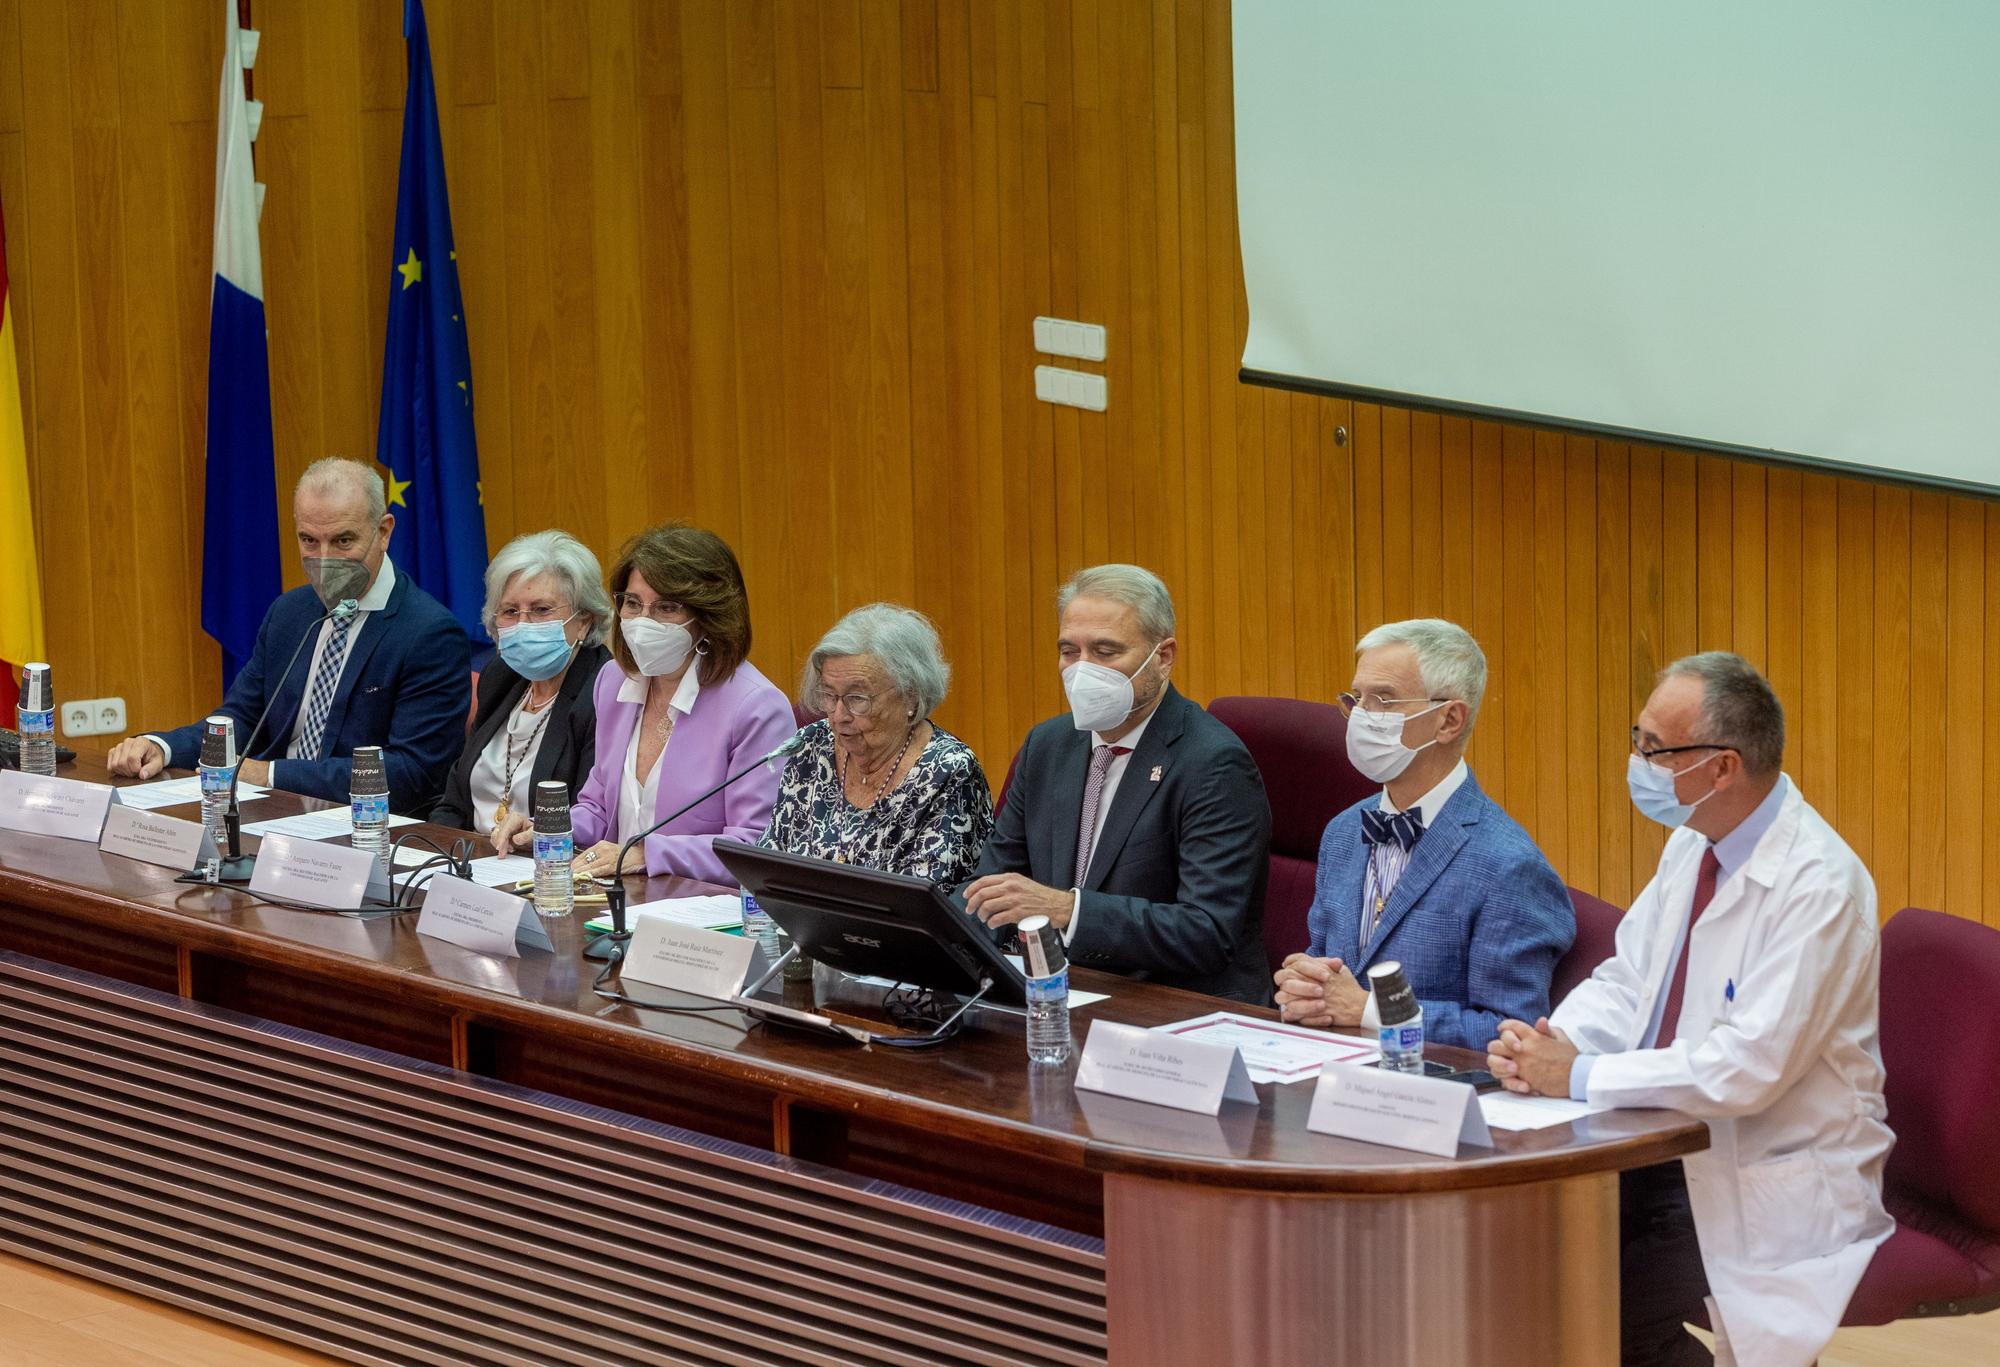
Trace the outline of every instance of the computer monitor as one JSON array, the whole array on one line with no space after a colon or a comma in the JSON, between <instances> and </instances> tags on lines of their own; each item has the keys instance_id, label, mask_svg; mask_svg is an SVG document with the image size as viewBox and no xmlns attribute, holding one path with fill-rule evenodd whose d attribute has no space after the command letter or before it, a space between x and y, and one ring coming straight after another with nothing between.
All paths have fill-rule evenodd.
<instances>
[{"instance_id":1,"label":"computer monitor","mask_svg":"<svg viewBox=\"0 0 2000 1367\"><path fill-rule=\"evenodd\" d=\"M922 879L781 852L718 837L713 847L724 865L808 956L849 973L968 996L990 981L985 1000L1018 1007L1025 1005L1025 983L1020 971L1002 954L983 925L966 913L941 887Z\"/></svg>"}]
</instances>

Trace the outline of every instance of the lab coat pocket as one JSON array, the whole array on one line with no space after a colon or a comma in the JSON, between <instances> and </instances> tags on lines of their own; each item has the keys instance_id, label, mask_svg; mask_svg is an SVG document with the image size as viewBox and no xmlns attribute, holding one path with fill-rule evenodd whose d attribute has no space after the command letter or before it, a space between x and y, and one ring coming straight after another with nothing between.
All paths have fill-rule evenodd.
<instances>
[{"instance_id":1,"label":"lab coat pocket","mask_svg":"<svg viewBox=\"0 0 2000 1367\"><path fill-rule=\"evenodd\" d=\"M1745 1252L1753 1266L1775 1267L1830 1253L1850 1242L1841 1227L1848 1217L1836 1198L1823 1163L1812 1151L1801 1151L1749 1163L1739 1170L1739 1183Z\"/></svg>"}]
</instances>

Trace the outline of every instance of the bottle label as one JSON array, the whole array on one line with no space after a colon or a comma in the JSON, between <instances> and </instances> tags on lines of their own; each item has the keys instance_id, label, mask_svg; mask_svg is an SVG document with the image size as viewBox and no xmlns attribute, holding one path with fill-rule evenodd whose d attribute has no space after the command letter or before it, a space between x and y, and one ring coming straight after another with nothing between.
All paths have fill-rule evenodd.
<instances>
[{"instance_id":1,"label":"bottle label","mask_svg":"<svg viewBox=\"0 0 2000 1367\"><path fill-rule=\"evenodd\" d=\"M200 789L205 797L226 795L229 790L233 769L225 766L202 766L199 770Z\"/></svg>"},{"instance_id":2,"label":"bottle label","mask_svg":"<svg viewBox=\"0 0 2000 1367\"><path fill-rule=\"evenodd\" d=\"M1069 994L1068 971L1066 967L1053 974L1043 977L1028 977L1025 982L1025 995L1029 1002L1066 1002Z\"/></svg>"},{"instance_id":3,"label":"bottle label","mask_svg":"<svg viewBox=\"0 0 2000 1367\"><path fill-rule=\"evenodd\" d=\"M35 711L17 710L18 731L23 739L53 738L55 729L55 710Z\"/></svg>"},{"instance_id":4,"label":"bottle label","mask_svg":"<svg viewBox=\"0 0 2000 1367\"><path fill-rule=\"evenodd\" d=\"M352 795L350 801L352 822L357 829L369 824L380 825L387 823L389 815L389 796L385 793L369 795Z\"/></svg>"},{"instance_id":5,"label":"bottle label","mask_svg":"<svg viewBox=\"0 0 2000 1367\"><path fill-rule=\"evenodd\" d=\"M555 861L567 863L574 858L574 841L571 832L551 833L537 832L534 836L533 852L536 862Z\"/></svg>"},{"instance_id":6,"label":"bottle label","mask_svg":"<svg viewBox=\"0 0 2000 1367\"><path fill-rule=\"evenodd\" d=\"M1391 1026L1385 1025L1378 1028L1379 1047L1385 1055L1404 1054L1414 1052L1421 1053L1424 1046L1424 1032L1421 1020Z\"/></svg>"}]
</instances>

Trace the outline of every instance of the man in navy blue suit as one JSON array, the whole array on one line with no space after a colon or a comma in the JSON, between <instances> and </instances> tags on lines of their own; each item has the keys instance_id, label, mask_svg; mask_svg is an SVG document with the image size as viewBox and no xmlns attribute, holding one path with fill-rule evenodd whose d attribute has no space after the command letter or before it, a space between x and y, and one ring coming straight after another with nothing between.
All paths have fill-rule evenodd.
<instances>
[{"instance_id":1,"label":"man in navy blue suit","mask_svg":"<svg viewBox=\"0 0 2000 1367\"><path fill-rule=\"evenodd\" d=\"M269 715L253 754L242 761L241 781L338 801L348 799L351 756L356 746L382 745L394 811L426 814L463 743L470 698L469 642L463 629L438 601L396 572L386 553L394 525L379 474L360 462L328 457L309 466L295 489L294 520L308 584L281 595L265 615L253 653L235 679L219 712L235 718L237 742L244 745L268 704ZM150 779L166 768L191 769L198 761L201 729L199 722L166 732L125 738L109 753L112 774ZM348 599L357 606L336 611Z\"/></svg>"},{"instance_id":2,"label":"man in navy blue suit","mask_svg":"<svg viewBox=\"0 0 2000 1367\"><path fill-rule=\"evenodd\" d=\"M1342 695L1349 759L1384 790L1333 818L1321 839L1307 953L1290 955L1275 976L1277 1002L1285 1019L1310 1026L1359 1025L1368 997L1361 981L1370 964L1399 960L1421 1006L1428 1041L1461 1047L1482 1048L1504 1019L1537 1019L1546 1014L1553 968L1575 938L1574 910L1565 887L1528 834L1480 790L1463 758L1486 684L1486 660L1475 639L1453 622L1423 619L1380 626L1360 640L1351 692Z\"/></svg>"}]
</instances>

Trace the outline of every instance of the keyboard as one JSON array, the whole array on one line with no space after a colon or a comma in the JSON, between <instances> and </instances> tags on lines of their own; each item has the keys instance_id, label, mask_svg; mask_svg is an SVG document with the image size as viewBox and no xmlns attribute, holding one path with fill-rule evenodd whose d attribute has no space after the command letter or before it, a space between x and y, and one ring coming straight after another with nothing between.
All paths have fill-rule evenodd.
<instances>
[{"instance_id":1,"label":"keyboard","mask_svg":"<svg viewBox=\"0 0 2000 1367\"><path fill-rule=\"evenodd\" d=\"M20 738L16 730L0 728L0 769L18 769L20 765ZM76 752L57 743L56 755L58 763L73 762L77 757Z\"/></svg>"}]
</instances>

